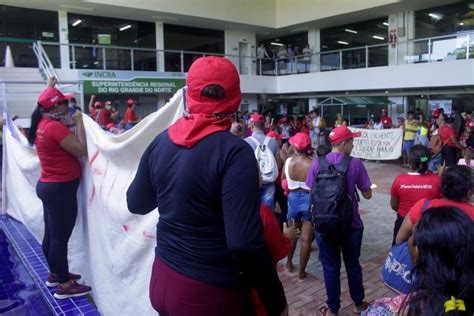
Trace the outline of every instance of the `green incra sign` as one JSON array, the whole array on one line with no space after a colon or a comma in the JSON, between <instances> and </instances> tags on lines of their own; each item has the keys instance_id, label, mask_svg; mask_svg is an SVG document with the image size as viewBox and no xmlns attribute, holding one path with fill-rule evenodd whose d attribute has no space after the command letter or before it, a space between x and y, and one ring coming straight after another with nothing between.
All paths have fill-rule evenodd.
<instances>
[{"instance_id":1,"label":"green incra sign","mask_svg":"<svg viewBox=\"0 0 474 316\"><path fill-rule=\"evenodd\" d=\"M173 94L181 88L185 86L185 79L163 78L138 78L131 80L123 80L119 81L105 80L100 80L84 81L83 90L85 94L160 94L164 93L169 94Z\"/></svg>"}]
</instances>

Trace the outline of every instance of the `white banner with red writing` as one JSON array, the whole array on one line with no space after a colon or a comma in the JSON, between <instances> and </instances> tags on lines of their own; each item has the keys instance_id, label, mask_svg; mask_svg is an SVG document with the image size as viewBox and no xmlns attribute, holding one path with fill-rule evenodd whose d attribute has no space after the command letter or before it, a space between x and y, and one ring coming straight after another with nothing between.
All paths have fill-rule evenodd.
<instances>
[{"instance_id":1,"label":"white banner with red writing","mask_svg":"<svg viewBox=\"0 0 474 316\"><path fill-rule=\"evenodd\" d=\"M114 135L102 130L88 115L83 115L87 138L88 156L81 161L83 171L78 196L79 211L75 227L69 243L69 255L70 271L83 274L84 283L93 286L92 297L100 312L105 315L149 315L156 314L149 300L149 284L156 243L156 226L158 219L158 212L154 211L145 216L134 215L128 212L126 201L126 192L136 172L141 155L154 138L183 114L182 93L180 89L167 104L156 112L145 118L132 129L122 135ZM3 136L5 149L3 184L3 211L26 225L40 243L43 237L44 229L42 204L36 194L36 186L40 173L40 167L36 149L28 145L27 141L11 120L7 118Z\"/></svg>"},{"instance_id":2,"label":"white banner with red writing","mask_svg":"<svg viewBox=\"0 0 474 316\"><path fill-rule=\"evenodd\" d=\"M351 156L369 160L396 160L402 155L403 134L403 130L398 128L390 129L365 129L349 127L352 132L362 132L362 136L354 139L354 147Z\"/></svg>"}]
</instances>

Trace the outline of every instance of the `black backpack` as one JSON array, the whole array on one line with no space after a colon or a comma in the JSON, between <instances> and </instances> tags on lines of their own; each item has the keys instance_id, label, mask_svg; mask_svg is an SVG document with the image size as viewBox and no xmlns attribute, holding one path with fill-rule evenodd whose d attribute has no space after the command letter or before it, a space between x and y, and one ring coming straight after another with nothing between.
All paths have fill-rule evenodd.
<instances>
[{"instance_id":1,"label":"black backpack","mask_svg":"<svg viewBox=\"0 0 474 316\"><path fill-rule=\"evenodd\" d=\"M348 192L346 174L352 158L346 154L341 164L333 165L328 163L324 156L318 158L319 166L319 170L311 190L311 208L312 220L315 230L322 234L338 236L347 232L350 228L352 223L353 215L352 198Z\"/></svg>"}]
</instances>

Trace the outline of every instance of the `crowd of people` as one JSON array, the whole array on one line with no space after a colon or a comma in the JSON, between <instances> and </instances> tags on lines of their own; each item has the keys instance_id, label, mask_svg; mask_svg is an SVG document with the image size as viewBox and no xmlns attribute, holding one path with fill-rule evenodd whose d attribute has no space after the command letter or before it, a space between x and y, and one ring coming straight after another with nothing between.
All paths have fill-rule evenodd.
<instances>
[{"instance_id":1,"label":"crowd of people","mask_svg":"<svg viewBox=\"0 0 474 316\"><path fill-rule=\"evenodd\" d=\"M393 244L408 241L418 281L408 294L366 303L360 260L364 226L359 210L360 195L365 199L372 199L372 183L363 161L351 156L355 140L362 133L352 132L340 114L330 131L316 109L300 120L297 116L276 119L256 113L236 113L241 102L240 79L235 66L224 57L202 57L193 63L187 75L186 110L184 115L154 139L143 154L136 174L127 191L127 202L130 213L144 215L158 208L160 215L156 228L157 243L150 281L150 302L161 315L288 315L288 303L275 267L278 261L286 257L286 270L294 270L293 259L298 239L301 243L299 261L298 278L304 281L313 239L319 248L319 259L322 265L328 303L320 308L321 315L337 315L341 307L341 254L345 265L354 314L373 315L472 315L474 311L474 206L470 203L474 182L470 155L458 162L458 151L469 146L471 124L469 112L463 122L461 114L455 112L452 119L438 110L431 124L411 113L400 127L405 129L404 151L410 171L397 177L392 184L390 206L397 214L393 235ZM77 214L76 192L80 177L80 167L77 158L88 154L80 110L67 116L68 97L55 88L53 80L39 98L27 139L37 148L42 171L36 190L44 206L45 232L43 248L51 273L45 284L57 288L55 297L59 299L88 294L92 289L77 282L81 275L69 273L67 262L67 245ZM90 114L102 127L117 115L106 101L105 106L91 97ZM386 112L382 112L380 128L396 128ZM441 160L435 170L431 166L439 153ZM137 122L137 117L129 113L130 123ZM457 129L459 116L464 129ZM273 214L278 203L280 212ZM134 100L128 106L133 110Z\"/></svg>"},{"instance_id":2,"label":"crowd of people","mask_svg":"<svg viewBox=\"0 0 474 316\"><path fill-rule=\"evenodd\" d=\"M290 44L280 44L278 49L267 46L262 42L257 49L256 55L257 57L258 73L263 74L265 70L273 69L277 68L280 72L284 71L288 74L303 72L309 72L309 69L313 52L308 43L304 48L294 47Z\"/></svg>"},{"instance_id":3,"label":"crowd of people","mask_svg":"<svg viewBox=\"0 0 474 316\"><path fill-rule=\"evenodd\" d=\"M137 101L131 98L127 100L126 106L128 106L122 118L115 104L114 106L111 101L108 100L103 103L97 100L95 95L92 95L88 106L89 114L94 121L103 129L115 134L121 134L130 129L138 123L139 119L134 111L137 104ZM77 110L77 106L75 104L75 99L73 99L70 105L70 108L73 114Z\"/></svg>"}]
</instances>

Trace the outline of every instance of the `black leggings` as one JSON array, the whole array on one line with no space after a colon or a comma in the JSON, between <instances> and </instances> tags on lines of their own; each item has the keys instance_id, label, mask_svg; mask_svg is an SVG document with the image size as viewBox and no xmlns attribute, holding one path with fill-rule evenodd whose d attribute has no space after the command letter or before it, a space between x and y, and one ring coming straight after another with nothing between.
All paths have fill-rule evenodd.
<instances>
[{"instance_id":1,"label":"black leggings","mask_svg":"<svg viewBox=\"0 0 474 316\"><path fill-rule=\"evenodd\" d=\"M394 224L394 232L393 237L392 246L396 244L396 237L399 231L404 220L404 217L403 217L397 213L397 218Z\"/></svg>"},{"instance_id":2,"label":"black leggings","mask_svg":"<svg viewBox=\"0 0 474 316\"><path fill-rule=\"evenodd\" d=\"M42 244L42 248L47 260L51 273L57 273L59 283L66 283L69 279L69 274L67 254L68 248L68 241L75 225L77 214L77 191L79 183L79 179L67 182L43 182L39 181L36 188L37 194L43 204L44 212L45 232Z\"/></svg>"},{"instance_id":3,"label":"black leggings","mask_svg":"<svg viewBox=\"0 0 474 316\"><path fill-rule=\"evenodd\" d=\"M442 149L442 154L443 162L444 160L446 166L449 167L456 165L458 161L457 156L457 151L456 147L448 146L450 145L445 145Z\"/></svg>"}]
</instances>

